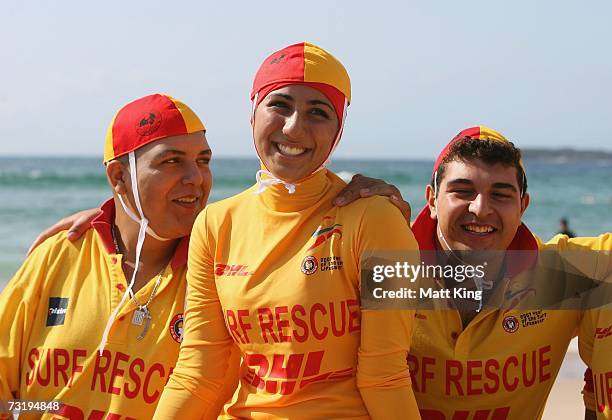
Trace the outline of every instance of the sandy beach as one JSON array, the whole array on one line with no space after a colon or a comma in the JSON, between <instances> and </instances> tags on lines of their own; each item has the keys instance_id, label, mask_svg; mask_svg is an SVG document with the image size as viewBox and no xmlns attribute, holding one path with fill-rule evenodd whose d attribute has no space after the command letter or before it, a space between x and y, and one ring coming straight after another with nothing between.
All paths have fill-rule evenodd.
<instances>
[{"instance_id":1,"label":"sandy beach","mask_svg":"<svg viewBox=\"0 0 612 420\"><path fill-rule=\"evenodd\" d=\"M551 391L543 416L543 420L574 419L584 419L584 408L581 391L584 383L583 379L584 371L586 368L579 356L578 352L577 339L574 339L570 344L564 361L554 385Z\"/></svg>"}]
</instances>

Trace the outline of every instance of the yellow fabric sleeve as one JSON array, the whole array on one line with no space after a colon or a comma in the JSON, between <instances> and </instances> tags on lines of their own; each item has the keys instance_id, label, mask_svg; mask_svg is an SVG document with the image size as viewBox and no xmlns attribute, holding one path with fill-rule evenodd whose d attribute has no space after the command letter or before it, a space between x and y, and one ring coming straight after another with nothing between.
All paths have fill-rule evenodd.
<instances>
[{"instance_id":1,"label":"yellow fabric sleeve","mask_svg":"<svg viewBox=\"0 0 612 420\"><path fill-rule=\"evenodd\" d=\"M610 254L612 250L612 233L608 233L593 237L583 237L569 238L564 235L557 235L546 244L555 244L560 251L605 251L599 252L568 254L572 257L570 262L591 277L609 283L612 279L612 258ZM585 374L585 385L582 391L583 400L586 409L594 412L598 411L594 393L593 373L608 368L612 363L608 362L605 366L593 360L595 345L596 328L599 324L602 314L611 311L612 307L585 310L578 332L579 340L579 352L582 359L588 368Z\"/></svg>"},{"instance_id":2,"label":"yellow fabric sleeve","mask_svg":"<svg viewBox=\"0 0 612 420\"><path fill-rule=\"evenodd\" d=\"M215 284L213 256L210 252L206 227L206 209L198 217L195 223L190 241L187 279L188 285L184 329L184 338L176 367L160 399L154 419L180 418L185 419L216 418L215 407L219 406L219 400L226 379L233 342L227 331ZM232 366L234 372L238 369Z\"/></svg>"},{"instance_id":3,"label":"yellow fabric sleeve","mask_svg":"<svg viewBox=\"0 0 612 420\"><path fill-rule=\"evenodd\" d=\"M410 376L406 361L414 325L414 310L362 310L361 342L358 354L357 383L366 407L372 419L386 419L401 412L403 418L416 419L420 417L411 384ZM384 200L376 199L371 204L362 221L358 246L362 260L370 256L370 250L383 251L409 251L407 259L414 264L419 264L417 242L399 210Z\"/></svg>"},{"instance_id":4,"label":"yellow fabric sleeve","mask_svg":"<svg viewBox=\"0 0 612 420\"><path fill-rule=\"evenodd\" d=\"M59 235L49 239L35 249L31 255L27 258L14 276L0 294L0 330L2 334L0 341L0 400L8 400L19 397L18 393L20 388L20 377L22 370L21 362L25 345L28 339L35 318L40 292L44 284L48 263L48 256Z\"/></svg>"}]
</instances>

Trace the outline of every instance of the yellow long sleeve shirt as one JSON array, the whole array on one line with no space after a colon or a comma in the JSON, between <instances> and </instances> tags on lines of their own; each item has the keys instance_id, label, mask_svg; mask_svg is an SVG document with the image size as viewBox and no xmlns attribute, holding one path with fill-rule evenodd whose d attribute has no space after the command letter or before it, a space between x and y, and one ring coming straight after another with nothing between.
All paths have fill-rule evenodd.
<instances>
[{"instance_id":1,"label":"yellow long sleeve shirt","mask_svg":"<svg viewBox=\"0 0 612 420\"><path fill-rule=\"evenodd\" d=\"M185 336L176 368L162 396L155 418L197 418L210 405L225 379L228 349L235 342L242 354L239 385L232 400L225 408L227 417L268 418L387 418L400 414L405 418L419 418L404 357L410 346L414 311L360 311L360 260L376 250L417 250L417 243L399 211L383 197L363 199L342 208L332 207L332 200L346 184L331 172L323 170L297 186L295 194L289 195L282 185L274 185L258 196L254 187L234 197L208 206L195 222L190 246Z\"/></svg>"},{"instance_id":2,"label":"yellow long sleeve shirt","mask_svg":"<svg viewBox=\"0 0 612 420\"><path fill-rule=\"evenodd\" d=\"M59 400L63 405L57 413L22 413L21 417L66 418L123 418L148 419L152 417L160 395L176 362L182 337L184 302L186 290L186 266L188 237L180 244L171 262L161 275L159 287L149 307L152 318L150 328L142 340L137 339L144 327L131 322L136 306L132 300L127 301L113 324L106 347L101 355L97 350L108 318L121 299L128 284L121 268L121 255L115 253L110 227L114 217L114 204L109 200L102 208L103 213L81 239L75 242L67 241L65 232L57 234L35 249L0 295L0 400ZM140 303L146 302L154 289L155 277L134 295Z\"/></svg>"},{"instance_id":3,"label":"yellow long sleeve shirt","mask_svg":"<svg viewBox=\"0 0 612 420\"><path fill-rule=\"evenodd\" d=\"M499 310L483 310L464 329L457 309L416 311L417 322L408 361L413 379L413 386L422 417L431 420L484 418L496 420L510 419L541 418L548 395L561 365L570 341L576 335L584 312L577 309L558 310L508 308ZM570 243L584 242L583 247L589 250L599 249L591 238L575 238L568 242L557 238L545 244L533 237L531 243L540 250L564 252L572 250ZM586 274L592 278L602 279L601 274L589 269L588 263L578 266ZM529 296L531 291L522 289L508 294L513 299ZM522 233L527 240L531 233L522 225ZM579 256L571 253L561 255L565 257Z\"/></svg>"}]
</instances>

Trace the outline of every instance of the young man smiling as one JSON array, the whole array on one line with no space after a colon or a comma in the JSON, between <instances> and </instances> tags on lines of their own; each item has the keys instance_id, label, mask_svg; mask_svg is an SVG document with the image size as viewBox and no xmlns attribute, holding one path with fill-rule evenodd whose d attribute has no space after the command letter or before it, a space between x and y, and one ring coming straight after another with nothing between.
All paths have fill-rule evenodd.
<instances>
[{"instance_id":1,"label":"young man smiling","mask_svg":"<svg viewBox=\"0 0 612 420\"><path fill-rule=\"evenodd\" d=\"M0 296L0 400L60 401L61 405L35 406L40 412L22 414L47 417L58 416L73 418L151 418L162 390L175 365L182 337L187 251L190 231L196 217L205 205L211 188L212 176L209 166L211 151L205 136L205 127L189 107L170 96L157 94L137 99L120 109L109 126L103 151L107 178L114 196L102 205L101 211L82 238L74 242L67 240L65 232L54 235L34 250Z\"/></svg>"},{"instance_id":2,"label":"young man smiling","mask_svg":"<svg viewBox=\"0 0 612 420\"><path fill-rule=\"evenodd\" d=\"M515 305L532 294L514 287L514 280L531 269L540 249L562 251L569 248L568 241L562 240L544 245L520 220L529 204L526 177L519 150L499 133L486 127L474 127L461 132L442 151L435 163L431 183L426 189L427 204L415 220L413 229L421 251L437 251L437 260L460 265L475 255L482 257L482 251L491 252L485 277L473 280L483 292L484 300L501 297L500 306L486 306L484 311L477 302L452 301L449 309L419 311L408 362L419 407L423 419L479 418L506 419L541 418L547 398L570 341L579 325L582 315L580 310L540 310ZM577 238L570 242L591 250L610 246L610 235L597 238ZM511 251L523 251L518 259Z\"/></svg>"}]
</instances>

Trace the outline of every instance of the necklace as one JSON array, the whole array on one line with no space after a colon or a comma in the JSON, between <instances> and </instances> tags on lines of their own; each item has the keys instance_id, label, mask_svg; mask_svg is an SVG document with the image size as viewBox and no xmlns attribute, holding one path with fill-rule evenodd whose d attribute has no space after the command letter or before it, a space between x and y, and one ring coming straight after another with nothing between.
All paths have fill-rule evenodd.
<instances>
[{"instance_id":1,"label":"necklace","mask_svg":"<svg viewBox=\"0 0 612 420\"><path fill-rule=\"evenodd\" d=\"M132 300L138 309L134 311L131 324L139 326L144 324L143 330L137 337L138 340L142 340L148 331L150 326L150 322L152 318L148 306L154 298L162 278L163 268L158 275L152 292L144 305L141 305L136 298L131 288L128 291ZM119 254L120 252L116 237L114 225L111 225L111 231L116 253Z\"/></svg>"}]
</instances>

